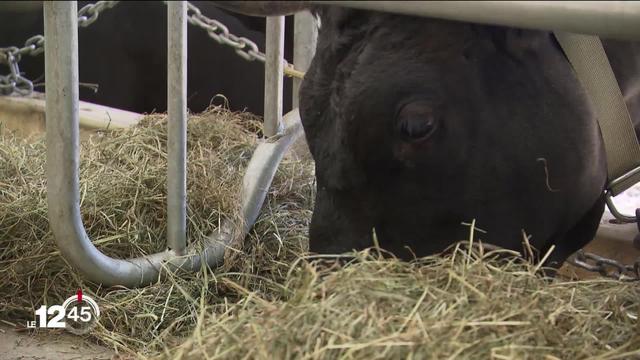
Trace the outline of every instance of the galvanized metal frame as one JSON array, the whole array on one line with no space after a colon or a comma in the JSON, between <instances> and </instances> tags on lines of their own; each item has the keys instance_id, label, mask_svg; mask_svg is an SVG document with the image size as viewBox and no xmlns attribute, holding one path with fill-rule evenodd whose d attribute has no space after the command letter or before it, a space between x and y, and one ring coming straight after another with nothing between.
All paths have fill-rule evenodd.
<instances>
[{"instance_id":1,"label":"galvanized metal frame","mask_svg":"<svg viewBox=\"0 0 640 360\"><path fill-rule=\"evenodd\" d=\"M170 114L168 187L169 219L168 249L164 252L132 259L115 259L103 254L91 243L82 224L79 206L78 74L76 2L45 2L45 60L47 85L47 187L50 224L60 251L70 264L91 280L106 285L142 286L157 280L163 269L173 270L180 269L195 270L204 265L215 266L222 261L224 250L231 240L244 237L256 219L280 160L288 147L303 132L297 108L282 119L282 65L284 18L271 16L267 21L267 61L265 67L265 138L256 150L243 179L242 200L243 226L237 227L228 222L221 224L220 230L210 237L202 250L186 245L185 228L186 131L185 88L186 62L184 22L184 4L170 4L169 75L171 85L168 89ZM311 1L310 3L334 5L405 14L536 29L557 30L599 35L623 39L640 39L640 3L617 1L576 2L534 1L488 1L484 2L466 1L399 2L389 1ZM301 40L297 44L298 48L307 40Z\"/></svg>"},{"instance_id":2,"label":"galvanized metal frame","mask_svg":"<svg viewBox=\"0 0 640 360\"><path fill-rule=\"evenodd\" d=\"M187 9L185 1L171 1L167 3L168 19L168 41L167 110L168 114L167 183L167 247L178 255L183 255L186 247L186 200L187 196L186 175L187 101Z\"/></svg>"},{"instance_id":3,"label":"galvanized metal frame","mask_svg":"<svg viewBox=\"0 0 640 360\"><path fill-rule=\"evenodd\" d=\"M168 249L162 252L131 259L118 259L107 256L95 247L87 235L80 215L79 173L78 60L77 5L76 1L44 2L45 34L45 71L47 82L46 92L47 190L49 222L57 244L64 258L89 280L108 286L121 285L128 287L143 286L157 281L164 271L186 270L195 271L204 266L215 267L223 261L225 250L233 240L244 238L257 218L278 165L289 146L303 133L297 108L282 117L282 82L283 16L269 20L267 48L272 55L265 68L267 74L265 89L273 89L277 91L265 91L265 103L269 104L269 119L264 131L271 136L261 141L255 151L246 171L241 192L241 212L244 217L240 227L225 219L217 232L209 236L205 245L186 244L186 7L184 2L169 2L168 21L169 26L168 49L168 109L169 117L168 150Z\"/></svg>"}]
</instances>

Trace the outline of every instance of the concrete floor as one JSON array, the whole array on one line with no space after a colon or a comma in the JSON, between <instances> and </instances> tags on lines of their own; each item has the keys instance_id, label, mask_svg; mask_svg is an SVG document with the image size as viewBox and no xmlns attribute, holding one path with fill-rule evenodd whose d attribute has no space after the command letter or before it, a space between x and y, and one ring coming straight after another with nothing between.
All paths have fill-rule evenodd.
<instances>
[{"instance_id":1,"label":"concrete floor","mask_svg":"<svg viewBox=\"0 0 640 360\"><path fill-rule=\"evenodd\" d=\"M5 360L103 360L126 359L123 357L116 357L115 353L109 349L87 342L82 338L71 334L65 331L55 330L43 330L36 333L22 332L18 332L8 325L0 325L0 359Z\"/></svg>"}]
</instances>

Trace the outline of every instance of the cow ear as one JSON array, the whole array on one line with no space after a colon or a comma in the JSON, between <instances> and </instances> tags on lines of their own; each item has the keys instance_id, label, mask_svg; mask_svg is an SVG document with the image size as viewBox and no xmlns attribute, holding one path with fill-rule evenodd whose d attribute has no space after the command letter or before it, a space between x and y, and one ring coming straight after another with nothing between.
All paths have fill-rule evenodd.
<instances>
[{"instance_id":1,"label":"cow ear","mask_svg":"<svg viewBox=\"0 0 640 360\"><path fill-rule=\"evenodd\" d=\"M396 113L395 119L397 132L402 140L406 142L413 142L426 140L432 136L437 130L439 126L438 118L432 103L424 100L418 100L406 103L401 106Z\"/></svg>"}]
</instances>

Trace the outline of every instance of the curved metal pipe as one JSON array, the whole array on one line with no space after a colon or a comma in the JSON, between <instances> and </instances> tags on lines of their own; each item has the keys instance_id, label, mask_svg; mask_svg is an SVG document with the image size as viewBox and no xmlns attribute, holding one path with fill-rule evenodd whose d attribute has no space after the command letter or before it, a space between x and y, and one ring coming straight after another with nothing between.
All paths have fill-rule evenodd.
<instances>
[{"instance_id":1,"label":"curved metal pipe","mask_svg":"<svg viewBox=\"0 0 640 360\"><path fill-rule=\"evenodd\" d=\"M77 32L76 19L77 7L76 2L44 2L46 44L45 69L47 81L46 96L47 124L47 190L49 222L57 244L64 258L90 280L107 286L118 285L129 287L143 286L158 281L163 269L171 271L178 269L198 270L204 261L208 266L216 266L223 260L224 250L233 238L244 237L255 220L279 163L288 147L303 132L297 109L287 114L284 120L286 128L281 136L262 142L256 150L245 176L242 194L242 213L246 216L241 233L235 233L230 223L223 223L220 230L209 238L203 250L198 251L194 245L187 248L188 255L179 257L172 250L133 259L116 259L105 255L96 248L88 237L82 222L80 211L79 180L79 142Z\"/></svg>"},{"instance_id":2,"label":"curved metal pipe","mask_svg":"<svg viewBox=\"0 0 640 360\"><path fill-rule=\"evenodd\" d=\"M284 129L280 134L274 137L265 139L258 145L246 170L243 180L243 188L241 193L244 224L242 235L246 235L256 220L273 178L277 170L279 164L287 149L304 133L300 118L299 110L297 108L283 116Z\"/></svg>"},{"instance_id":3,"label":"curved metal pipe","mask_svg":"<svg viewBox=\"0 0 640 360\"><path fill-rule=\"evenodd\" d=\"M635 216L632 216L623 214L618 210L615 204L612 199L612 193L609 191L605 191L605 199L607 207L618 223L637 223L639 219Z\"/></svg>"}]
</instances>

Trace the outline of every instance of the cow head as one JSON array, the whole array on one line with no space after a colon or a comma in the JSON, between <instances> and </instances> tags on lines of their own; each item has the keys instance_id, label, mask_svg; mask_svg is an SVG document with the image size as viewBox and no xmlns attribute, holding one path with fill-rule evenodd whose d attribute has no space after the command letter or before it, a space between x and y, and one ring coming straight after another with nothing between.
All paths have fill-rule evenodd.
<instances>
[{"instance_id":1,"label":"cow head","mask_svg":"<svg viewBox=\"0 0 640 360\"><path fill-rule=\"evenodd\" d=\"M454 241L467 239L468 229L462 223L474 220L488 232L481 235L484 240L510 248L521 248L522 232L533 233L532 245L543 251L563 237L596 201L604 183L603 163L599 153L597 126L583 92L551 35L546 33L327 7L318 10L322 23L315 57L300 89L300 111L310 149L315 159L318 190L310 234L310 249L317 252L339 252L371 246L374 230L383 247L401 256L424 255L440 251ZM550 220L543 217L549 212L562 214Z\"/></svg>"},{"instance_id":2,"label":"cow head","mask_svg":"<svg viewBox=\"0 0 640 360\"><path fill-rule=\"evenodd\" d=\"M519 251L524 232L531 234L530 245L544 252L555 244L558 248L554 259L560 261L592 238L602 212L601 193L607 175L597 125L587 99L571 69L550 33L395 15L331 7L315 7L311 10L321 18L316 54L300 88L300 113L309 146L315 161L318 191L310 232L310 249L315 252L341 252L371 246L374 231L381 246L403 257L431 254L442 250L454 241L467 239L468 229L462 224L476 219L482 229L482 240ZM220 6L249 15L283 15L310 8L306 4L291 2L225 2Z\"/></svg>"}]
</instances>

